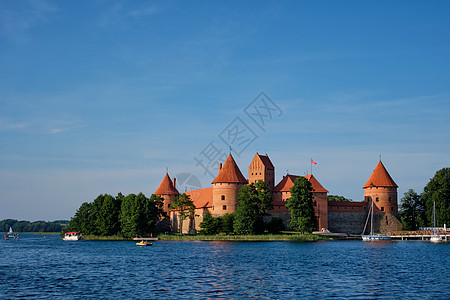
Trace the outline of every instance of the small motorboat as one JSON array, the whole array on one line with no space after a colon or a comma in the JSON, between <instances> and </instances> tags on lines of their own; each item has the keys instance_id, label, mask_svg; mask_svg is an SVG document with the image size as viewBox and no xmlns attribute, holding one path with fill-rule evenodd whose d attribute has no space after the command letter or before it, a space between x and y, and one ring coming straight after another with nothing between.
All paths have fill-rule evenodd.
<instances>
[{"instance_id":1,"label":"small motorboat","mask_svg":"<svg viewBox=\"0 0 450 300\"><path fill-rule=\"evenodd\" d=\"M153 244L146 241L143 241L136 243L136 246L152 246Z\"/></svg>"},{"instance_id":2,"label":"small motorboat","mask_svg":"<svg viewBox=\"0 0 450 300\"><path fill-rule=\"evenodd\" d=\"M82 239L82 236L80 232L66 232L64 237L63 240L68 241L77 241Z\"/></svg>"}]
</instances>

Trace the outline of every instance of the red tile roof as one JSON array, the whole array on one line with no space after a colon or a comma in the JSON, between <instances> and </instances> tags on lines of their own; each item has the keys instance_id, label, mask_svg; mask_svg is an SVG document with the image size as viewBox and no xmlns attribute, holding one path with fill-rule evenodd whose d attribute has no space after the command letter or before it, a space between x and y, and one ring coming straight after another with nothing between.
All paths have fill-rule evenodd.
<instances>
[{"instance_id":1,"label":"red tile roof","mask_svg":"<svg viewBox=\"0 0 450 300\"><path fill-rule=\"evenodd\" d=\"M311 183L313 190L313 192L319 192L328 193L329 191L324 188L312 174L308 174L310 175L306 175L305 178Z\"/></svg>"},{"instance_id":2,"label":"red tile roof","mask_svg":"<svg viewBox=\"0 0 450 300\"><path fill-rule=\"evenodd\" d=\"M287 175L283 177L283 179L274 187L273 191L276 192L290 192L291 187L293 186L296 179L300 177L301 176L293 175ZM305 178L310 182L313 189L313 192L323 192L328 193L328 192L317 180L313 175L306 175Z\"/></svg>"},{"instance_id":3,"label":"red tile roof","mask_svg":"<svg viewBox=\"0 0 450 300\"><path fill-rule=\"evenodd\" d=\"M184 192L191 197L190 198L193 202L196 208L211 207L212 207L213 187L188 191Z\"/></svg>"},{"instance_id":4,"label":"red tile roof","mask_svg":"<svg viewBox=\"0 0 450 300\"><path fill-rule=\"evenodd\" d=\"M283 178L273 189L274 192L286 192L290 191L290 189L294 184L295 179L296 179L301 176L291 175L287 174L289 175L283 176Z\"/></svg>"},{"instance_id":5,"label":"red tile roof","mask_svg":"<svg viewBox=\"0 0 450 300\"><path fill-rule=\"evenodd\" d=\"M267 154L263 155L256 153L257 154L254 156L258 156L263 164L267 170L274 170L274 167L270 159Z\"/></svg>"},{"instance_id":6,"label":"red tile roof","mask_svg":"<svg viewBox=\"0 0 450 300\"><path fill-rule=\"evenodd\" d=\"M167 173L166 173L160 185L154 194L157 195L179 195L179 193L172 183L172 181Z\"/></svg>"},{"instance_id":7,"label":"red tile roof","mask_svg":"<svg viewBox=\"0 0 450 300\"><path fill-rule=\"evenodd\" d=\"M369 179L364 186L363 189L370 187L393 187L397 188L398 186L393 180L384 166L380 160Z\"/></svg>"},{"instance_id":8,"label":"red tile roof","mask_svg":"<svg viewBox=\"0 0 450 300\"><path fill-rule=\"evenodd\" d=\"M242 183L246 184L248 182L242 174L239 168L233 158L231 154L230 154L223 165L223 166L216 177L212 182L213 184L216 183Z\"/></svg>"}]
</instances>

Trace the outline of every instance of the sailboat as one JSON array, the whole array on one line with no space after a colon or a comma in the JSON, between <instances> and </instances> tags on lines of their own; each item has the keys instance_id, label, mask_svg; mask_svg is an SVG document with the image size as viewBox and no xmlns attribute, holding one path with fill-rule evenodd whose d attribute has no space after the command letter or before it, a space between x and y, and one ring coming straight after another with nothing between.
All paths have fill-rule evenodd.
<instances>
[{"instance_id":1,"label":"sailboat","mask_svg":"<svg viewBox=\"0 0 450 300\"><path fill-rule=\"evenodd\" d=\"M430 242L441 242L443 240L441 236L439 235L435 229L436 216L435 213L435 200L433 203L433 214L432 231L432 236L430 238Z\"/></svg>"},{"instance_id":2,"label":"sailboat","mask_svg":"<svg viewBox=\"0 0 450 300\"><path fill-rule=\"evenodd\" d=\"M373 219L374 213L373 198L371 204L371 205L366 221L364 229L363 228L362 239L364 241L382 241L391 240L391 239L388 235L374 234L373 233ZM367 225L369 218L369 216L371 221L370 228L370 234L368 235L364 235L364 233L366 230Z\"/></svg>"},{"instance_id":3,"label":"sailboat","mask_svg":"<svg viewBox=\"0 0 450 300\"><path fill-rule=\"evenodd\" d=\"M13 232L12 226L11 228L10 226L9 231L5 236L4 238L8 240L8 239L13 238L11 239L16 239L18 238L18 234Z\"/></svg>"}]
</instances>

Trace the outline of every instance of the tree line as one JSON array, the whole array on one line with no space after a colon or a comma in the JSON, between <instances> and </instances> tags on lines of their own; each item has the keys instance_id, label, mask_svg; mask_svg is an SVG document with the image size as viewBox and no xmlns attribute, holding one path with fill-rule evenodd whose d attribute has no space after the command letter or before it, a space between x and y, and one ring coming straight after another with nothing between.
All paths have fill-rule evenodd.
<instances>
[{"instance_id":1,"label":"tree line","mask_svg":"<svg viewBox=\"0 0 450 300\"><path fill-rule=\"evenodd\" d=\"M115 197L107 194L99 195L93 202L85 202L80 206L75 214L71 219L66 231L78 231L84 234L104 236L120 235L126 237L141 236L155 232L158 224L166 215L163 211L163 197L152 194L149 199L142 193L125 196L120 193Z\"/></svg>"},{"instance_id":2,"label":"tree line","mask_svg":"<svg viewBox=\"0 0 450 300\"><path fill-rule=\"evenodd\" d=\"M36 221L32 222L28 221L20 221L13 219L5 219L0 221L0 232L8 232L10 227L15 232L61 232L65 225L67 225L68 221L62 220L49 222L43 221Z\"/></svg>"},{"instance_id":3,"label":"tree line","mask_svg":"<svg viewBox=\"0 0 450 300\"><path fill-rule=\"evenodd\" d=\"M433 219L433 205L435 202L436 212L436 222L435 227L443 227L444 224L450 225L450 168L443 168L435 173L434 177L430 179L428 183L424 188L423 192L419 194L412 189L408 190L401 199L399 214L401 218L404 230L416 230L422 227L431 227Z\"/></svg>"}]
</instances>

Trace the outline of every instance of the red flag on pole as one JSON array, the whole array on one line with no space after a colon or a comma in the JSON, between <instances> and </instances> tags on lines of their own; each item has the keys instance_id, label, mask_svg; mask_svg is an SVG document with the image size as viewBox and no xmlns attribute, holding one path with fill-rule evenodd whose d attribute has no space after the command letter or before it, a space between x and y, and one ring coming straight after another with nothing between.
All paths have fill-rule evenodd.
<instances>
[{"instance_id":1,"label":"red flag on pole","mask_svg":"<svg viewBox=\"0 0 450 300\"><path fill-rule=\"evenodd\" d=\"M318 164L312 160L314 159L311 159L311 163L315 165Z\"/></svg>"}]
</instances>

